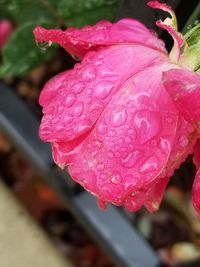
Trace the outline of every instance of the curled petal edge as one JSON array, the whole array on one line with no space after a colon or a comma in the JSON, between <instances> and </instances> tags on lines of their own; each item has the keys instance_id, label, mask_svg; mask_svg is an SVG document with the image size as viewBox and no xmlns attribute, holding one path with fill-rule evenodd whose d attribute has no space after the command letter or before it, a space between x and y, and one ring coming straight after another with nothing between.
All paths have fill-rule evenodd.
<instances>
[{"instance_id":1,"label":"curled petal edge","mask_svg":"<svg viewBox=\"0 0 200 267\"><path fill-rule=\"evenodd\" d=\"M171 17L172 18L166 18L163 22L162 20L158 20L156 23L157 26L168 31L168 32L172 37L174 41L174 45L169 55L171 60L176 63L179 62L180 58L180 50L181 48L184 44L184 39L181 33L179 32L178 31L177 24L177 20L174 12L171 7L164 3L161 3L157 1L150 1L147 5L155 9L160 9L169 13Z\"/></svg>"}]
</instances>

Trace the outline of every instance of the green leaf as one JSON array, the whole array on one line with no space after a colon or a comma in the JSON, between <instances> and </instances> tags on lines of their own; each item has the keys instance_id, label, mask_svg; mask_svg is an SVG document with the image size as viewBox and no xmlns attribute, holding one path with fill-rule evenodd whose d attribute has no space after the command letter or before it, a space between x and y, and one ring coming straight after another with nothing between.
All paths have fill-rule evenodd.
<instances>
[{"instance_id":1,"label":"green leaf","mask_svg":"<svg viewBox=\"0 0 200 267\"><path fill-rule=\"evenodd\" d=\"M185 33L189 30L200 21L200 2L196 7L194 11L186 23L182 31L184 33Z\"/></svg>"},{"instance_id":2,"label":"green leaf","mask_svg":"<svg viewBox=\"0 0 200 267\"><path fill-rule=\"evenodd\" d=\"M4 47L2 52L3 64L0 68L0 77L7 76L16 76L24 74L36 67L42 63L48 61L53 55L55 50L55 46L51 47L44 51L36 47L34 37L32 31L37 24L47 27L55 27L52 23L42 21L38 22L33 22L25 24L17 29L12 35Z\"/></svg>"},{"instance_id":3,"label":"green leaf","mask_svg":"<svg viewBox=\"0 0 200 267\"><path fill-rule=\"evenodd\" d=\"M0 3L1 11L4 17L6 17L15 23L19 25L20 25L27 22L41 20L41 19L55 22L57 19L57 14L55 10L55 0L33 0L35 1L29 0L0 0Z\"/></svg>"},{"instance_id":4,"label":"green leaf","mask_svg":"<svg viewBox=\"0 0 200 267\"><path fill-rule=\"evenodd\" d=\"M66 26L81 27L88 24L93 24L102 19L113 20L115 17L119 7L121 5L122 1L123 0L77 0L75 3L74 0L61 0L59 5L58 8L58 13L59 17L63 20L66 25Z\"/></svg>"},{"instance_id":5,"label":"green leaf","mask_svg":"<svg viewBox=\"0 0 200 267\"><path fill-rule=\"evenodd\" d=\"M198 24L187 32L184 36L184 38L188 45L191 46L199 44L200 46L200 23L198 23Z\"/></svg>"},{"instance_id":6,"label":"green leaf","mask_svg":"<svg viewBox=\"0 0 200 267\"><path fill-rule=\"evenodd\" d=\"M183 53L181 57L181 64L193 70L194 71L199 71L200 65L200 24L199 22L196 26L191 29L184 35L184 39L185 39L187 45L186 45Z\"/></svg>"}]
</instances>

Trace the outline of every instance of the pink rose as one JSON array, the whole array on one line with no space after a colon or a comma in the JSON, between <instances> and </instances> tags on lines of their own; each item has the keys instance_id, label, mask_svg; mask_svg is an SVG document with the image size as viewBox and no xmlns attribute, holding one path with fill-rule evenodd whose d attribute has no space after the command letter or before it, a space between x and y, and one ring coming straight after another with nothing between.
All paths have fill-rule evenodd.
<instances>
[{"instance_id":1,"label":"pink rose","mask_svg":"<svg viewBox=\"0 0 200 267\"><path fill-rule=\"evenodd\" d=\"M5 44L10 36L13 30L12 23L11 25L10 21L3 19L5 20L0 20L0 49L2 49Z\"/></svg>"},{"instance_id":2,"label":"pink rose","mask_svg":"<svg viewBox=\"0 0 200 267\"><path fill-rule=\"evenodd\" d=\"M49 81L44 87L39 100L44 112L39 132L41 139L51 143L55 162L63 169L66 165L73 179L98 198L100 207L106 207L107 202L126 207L130 211L138 210L143 204L150 212L158 209L165 189L170 177L173 173L194 149L198 136L198 124L200 120L200 102L196 103L196 96L200 96L199 83L200 76L180 66L181 59L180 50L184 43L182 36L176 30L175 15L169 7L156 1L152 1L148 4L154 8L160 8L170 13L172 18L165 21L158 21L157 25L167 30L174 39L174 46L169 56L163 42L151 31L138 21L131 19L123 19L113 24L107 21L102 21L93 26L87 26L81 29L70 28L64 31L60 30L47 30L41 27L35 28L34 33L37 42L56 42L73 55L80 58L82 62L75 65L74 69L61 73ZM196 179L193 191L194 195L193 200L196 208L200 210L200 200L196 192L200 186L200 173ZM195 157L200 167L200 157L199 155Z\"/></svg>"}]
</instances>

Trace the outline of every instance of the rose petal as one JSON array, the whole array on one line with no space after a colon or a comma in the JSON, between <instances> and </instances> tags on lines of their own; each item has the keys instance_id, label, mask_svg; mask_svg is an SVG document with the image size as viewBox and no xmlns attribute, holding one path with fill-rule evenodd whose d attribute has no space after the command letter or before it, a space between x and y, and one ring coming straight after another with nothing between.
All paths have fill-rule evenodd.
<instances>
[{"instance_id":1,"label":"rose petal","mask_svg":"<svg viewBox=\"0 0 200 267\"><path fill-rule=\"evenodd\" d=\"M151 64L167 60L166 56L155 50L145 47L137 45L133 46L127 45L128 46L121 45L103 49L98 52L91 52L83 59L82 63L76 64L74 69L60 74L55 77L46 84L40 96L40 103L43 107L44 114L40 128L40 136L44 141L55 142L67 142L75 140L74 145L80 143L82 139L88 135L99 117L112 97L118 89L119 85L123 83L128 78ZM139 57L142 53L143 57ZM76 139L80 137L81 135L81 139Z\"/></svg>"},{"instance_id":2,"label":"rose petal","mask_svg":"<svg viewBox=\"0 0 200 267\"><path fill-rule=\"evenodd\" d=\"M3 48L4 44L5 45L13 30L13 27L10 21L3 19L5 20L0 20L0 49Z\"/></svg>"},{"instance_id":3,"label":"rose petal","mask_svg":"<svg viewBox=\"0 0 200 267\"><path fill-rule=\"evenodd\" d=\"M165 191L167 185L169 181L169 177L163 177L154 182L152 187L147 191L146 195L146 199L144 205L150 212L153 212L159 209L161 201L162 201L163 195Z\"/></svg>"},{"instance_id":4,"label":"rose petal","mask_svg":"<svg viewBox=\"0 0 200 267\"><path fill-rule=\"evenodd\" d=\"M200 75L184 69L173 69L175 70L170 70L164 73L163 75L163 79L164 85L169 94L172 98L177 108L186 120L187 120L192 123L196 123L196 124L199 128L200 120L200 100L199 102L200 96Z\"/></svg>"},{"instance_id":5,"label":"rose petal","mask_svg":"<svg viewBox=\"0 0 200 267\"><path fill-rule=\"evenodd\" d=\"M69 155L74 159L70 162L69 171L73 178L88 190L103 200L112 202L117 205L122 205L124 202L128 208L127 200L130 195L145 187L157 178L162 171L167 161L171 151L176 129L178 114L174 106L163 87L161 80L162 70L170 68L171 65L158 65L150 67L132 77L121 86L120 90L117 91L97 122L94 129L84 142L73 150Z\"/></svg>"},{"instance_id":6,"label":"rose petal","mask_svg":"<svg viewBox=\"0 0 200 267\"><path fill-rule=\"evenodd\" d=\"M172 18L166 18L163 22L162 20L158 20L156 23L157 26L168 31L168 32L172 37L174 41L174 45L170 53L170 57L173 61L178 62L180 58L180 50L181 48L184 44L184 39L181 33L178 32L177 25L176 15L175 14L171 7L164 3L160 3L159 1L151 1L147 4L151 7L156 9L160 9L169 13L171 17Z\"/></svg>"},{"instance_id":7,"label":"rose petal","mask_svg":"<svg viewBox=\"0 0 200 267\"><path fill-rule=\"evenodd\" d=\"M162 52L166 53L165 47L163 41L157 38L156 34L154 34L141 23L136 20L132 19L123 19L113 24L107 21L101 21L93 26L86 26L81 29L69 28L65 31L59 30L48 30L41 27L36 27L33 32L34 33L36 42L48 42L50 41L59 43L63 48L67 50L70 54L75 55L81 58L89 51L93 50L97 50L99 47L125 43L128 44L139 44L156 49Z\"/></svg>"},{"instance_id":8,"label":"rose petal","mask_svg":"<svg viewBox=\"0 0 200 267\"><path fill-rule=\"evenodd\" d=\"M188 155L193 153L194 146L196 141L198 137L198 135L194 126L189 123L181 116L180 115L178 121L177 125L176 134L173 141L173 144L171 152L169 158L161 175L163 177L171 177L176 169L178 169L183 162L185 161L188 156Z\"/></svg>"}]
</instances>

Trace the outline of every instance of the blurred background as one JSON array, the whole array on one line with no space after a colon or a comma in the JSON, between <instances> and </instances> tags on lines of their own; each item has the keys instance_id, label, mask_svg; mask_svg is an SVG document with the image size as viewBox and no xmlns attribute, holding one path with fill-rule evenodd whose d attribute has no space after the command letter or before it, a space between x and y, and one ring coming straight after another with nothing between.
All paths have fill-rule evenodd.
<instances>
[{"instance_id":1,"label":"blurred background","mask_svg":"<svg viewBox=\"0 0 200 267\"><path fill-rule=\"evenodd\" d=\"M37 100L44 83L57 73L73 67L76 61L61 48L54 44L50 47L43 43L36 47L32 33L33 28L38 25L47 27L64 29L70 26L81 27L88 24L93 24L102 19L114 21L124 17L130 17L138 19L148 27L156 31L167 43L168 50L172 43L171 36L155 27L155 21L161 17L166 16L163 12L151 9L145 5L149 1L141 0L34 0L0 0L0 76L1 80L0 85L0 266L5 267L36 267L66 266L83 267L148 267L175 266L179 267L200 266L200 219L194 211L191 202L191 189L195 170L190 157L175 174L168 187L160 210L153 215L143 209L136 213L129 213L123 209L110 206L108 211L100 211L97 207L96 200L72 182L67 173L60 170L55 166L52 160L50 147L39 140L37 132L42 112ZM176 11L180 30L185 31L200 21L200 5L198 0L185 1L181 0L169 0L164 2L172 6Z\"/></svg>"}]
</instances>

